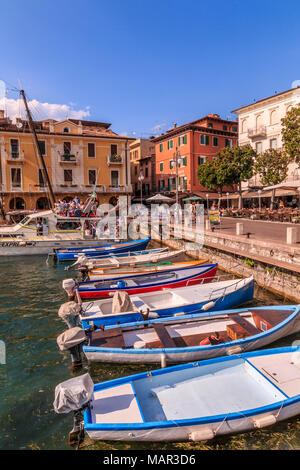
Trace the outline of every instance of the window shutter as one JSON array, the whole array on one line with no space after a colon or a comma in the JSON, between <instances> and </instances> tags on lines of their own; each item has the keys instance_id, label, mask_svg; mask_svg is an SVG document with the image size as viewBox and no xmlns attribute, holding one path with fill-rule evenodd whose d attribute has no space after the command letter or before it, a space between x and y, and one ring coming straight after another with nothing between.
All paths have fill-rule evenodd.
<instances>
[{"instance_id":1,"label":"window shutter","mask_svg":"<svg viewBox=\"0 0 300 470\"><path fill-rule=\"evenodd\" d=\"M206 142L205 141L206 145L209 145L209 136L207 136L209 135L205 136L205 140Z\"/></svg>"},{"instance_id":2,"label":"window shutter","mask_svg":"<svg viewBox=\"0 0 300 470\"><path fill-rule=\"evenodd\" d=\"M185 134L183 138L183 143L186 144L187 142L187 137Z\"/></svg>"},{"instance_id":3,"label":"window shutter","mask_svg":"<svg viewBox=\"0 0 300 470\"><path fill-rule=\"evenodd\" d=\"M187 156L183 157L183 166L187 166L187 157L185 157Z\"/></svg>"}]
</instances>

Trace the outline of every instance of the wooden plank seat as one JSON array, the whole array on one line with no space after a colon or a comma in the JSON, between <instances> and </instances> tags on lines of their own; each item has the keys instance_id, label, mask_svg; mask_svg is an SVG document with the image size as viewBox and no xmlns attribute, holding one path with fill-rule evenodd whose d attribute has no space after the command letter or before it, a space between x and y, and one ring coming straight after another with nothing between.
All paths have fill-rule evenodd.
<instances>
[{"instance_id":1,"label":"wooden plank seat","mask_svg":"<svg viewBox=\"0 0 300 470\"><path fill-rule=\"evenodd\" d=\"M174 342L176 346L171 346L177 348L199 346L201 341L209 336L214 335L216 331L211 331L213 332L194 334L195 335L178 336L171 338ZM146 348L159 348L164 347L160 340L148 342L146 344ZM218 331L220 336L224 342L231 341L231 338L228 336L226 330L222 331Z\"/></svg>"},{"instance_id":2,"label":"wooden plank seat","mask_svg":"<svg viewBox=\"0 0 300 470\"><path fill-rule=\"evenodd\" d=\"M176 348L176 344L172 337L171 337L163 324L152 324L153 327L162 344L163 348Z\"/></svg>"},{"instance_id":3,"label":"wooden plank seat","mask_svg":"<svg viewBox=\"0 0 300 470\"><path fill-rule=\"evenodd\" d=\"M101 347L107 347L127 349L126 348L122 331L123 330L119 327L114 328L102 331L103 330L97 330L91 333L91 337L90 346Z\"/></svg>"},{"instance_id":4,"label":"wooden plank seat","mask_svg":"<svg viewBox=\"0 0 300 470\"><path fill-rule=\"evenodd\" d=\"M243 317L242 317L237 314L234 314L229 316L231 320L233 320L245 333L245 335L250 336L257 335L255 334L261 333L261 330L257 328L247 320Z\"/></svg>"}]
</instances>

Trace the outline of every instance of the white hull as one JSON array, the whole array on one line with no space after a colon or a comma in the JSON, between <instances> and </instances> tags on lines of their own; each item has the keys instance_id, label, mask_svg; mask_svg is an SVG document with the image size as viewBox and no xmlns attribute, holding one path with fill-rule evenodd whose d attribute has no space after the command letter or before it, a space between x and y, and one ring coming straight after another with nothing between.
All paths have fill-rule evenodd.
<instances>
[{"instance_id":1,"label":"white hull","mask_svg":"<svg viewBox=\"0 0 300 470\"><path fill-rule=\"evenodd\" d=\"M226 346L218 345L217 349L210 346L200 348L190 351L194 348L178 348L178 352L171 353L166 349L158 350L156 353L148 349L144 352L142 348L138 350L134 349L132 353L128 350L112 352L105 352L105 348L98 352L93 352L85 351L86 358L92 362L125 363L141 363L139 364L162 363L162 354L167 364L190 362L245 352L261 348L281 338L300 331L300 318L298 316L284 327L276 331L272 334L244 342L243 346L237 345L235 347L234 342ZM190 350L185 353L184 349Z\"/></svg>"},{"instance_id":2,"label":"white hull","mask_svg":"<svg viewBox=\"0 0 300 470\"><path fill-rule=\"evenodd\" d=\"M36 255L47 255L51 250L56 249L63 248L67 248L71 246L78 247L97 245L101 244L102 242L98 240L87 240L77 239L71 238L73 239L61 240L27 240L21 241L17 240L13 241L14 240L6 241L0 240L0 256L13 256ZM103 244L108 242L107 241L103 241Z\"/></svg>"},{"instance_id":3,"label":"white hull","mask_svg":"<svg viewBox=\"0 0 300 470\"><path fill-rule=\"evenodd\" d=\"M130 427L126 430L118 431L109 430L105 431L95 431L87 430L87 433L92 440L135 441L202 441L214 438L214 437L252 431L258 428L257 424L261 422L261 427L266 427L300 414L300 403L294 403L280 410L280 405L276 411L261 414L257 414L250 417L244 417L237 419L213 422L209 424L182 426L176 426L169 428L158 429L138 430L137 429L131 430ZM279 415L276 417L279 410Z\"/></svg>"}]
</instances>

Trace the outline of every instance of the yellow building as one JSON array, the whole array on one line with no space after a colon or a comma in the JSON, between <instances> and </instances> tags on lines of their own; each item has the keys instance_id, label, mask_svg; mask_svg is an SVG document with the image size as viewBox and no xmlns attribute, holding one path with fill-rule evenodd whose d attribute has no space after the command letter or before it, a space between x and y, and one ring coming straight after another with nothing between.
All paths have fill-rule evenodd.
<instances>
[{"instance_id":1,"label":"yellow building","mask_svg":"<svg viewBox=\"0 0 300 470\"><path fill-rule=\"evenodd\" d=\"M56 200L63 199L68 200L73 199L76 195L85 201L95 187L99 203L114 202L119 195L131 195L132 191L130 173L129 144L136 139L118 135L110 129L110 124L97 122L72 119L61 121L48 119L34 123L35 128ZM1 165L0 178L1 196L5 212L15 209L24 209L28 210L48 208L49 200L46 186L38 157L35 150L33 136L29 130L27 121L18 119L14 125L10 119L4 117L4 111L0 111L0 151Z\"/></svg>"}]
</instances>

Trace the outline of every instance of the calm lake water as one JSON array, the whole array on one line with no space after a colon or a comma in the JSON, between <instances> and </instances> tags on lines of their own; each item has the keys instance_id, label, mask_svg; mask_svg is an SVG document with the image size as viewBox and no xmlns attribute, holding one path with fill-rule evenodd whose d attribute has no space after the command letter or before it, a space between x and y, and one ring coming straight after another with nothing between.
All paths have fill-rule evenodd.
<instances>
[{"instance_id":1,"label":"calm lake water","mask_svg":"<svg viewBox=\"0 0 300 470\"><path fill-rule=\"evenodd\" d=\"M70 356L59 351L56 341L57 336L67 328L57 315L59 306L67 299L61 287L62 280L73 275L74 271L67 273L64 269L64 265L46 265L46 256L37 257L0 257L0 339L5 341L7 350L7 364L0 367L0 449L71 449L66 443L69 432L74 424L72 414L58 415L53 411L54 389L57 384L74 376L88 371L95 383L160 367L157 366L132 365L128 366L95 364L91 366L86 365L80 370L74 373L71 368ZM86 437L83 449L119 449L176 450L231 449L298 449L300 445L300 419L299 417L264 430L221 438L205 443L127 443L101 442L93 443ZM274 305L289 302L257 288L252 305ZM272 346L290 345L295 339L300 339L300 333L276 343Z\"/></svg>"}]
</instances>

